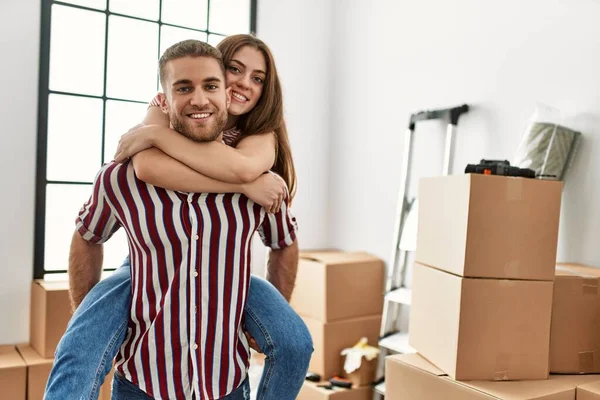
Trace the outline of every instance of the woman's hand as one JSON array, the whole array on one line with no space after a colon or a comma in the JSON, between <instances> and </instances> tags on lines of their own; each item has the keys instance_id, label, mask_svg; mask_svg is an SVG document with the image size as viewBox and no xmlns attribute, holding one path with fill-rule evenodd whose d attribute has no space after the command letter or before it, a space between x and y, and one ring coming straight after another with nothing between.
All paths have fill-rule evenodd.
<instances>
[{"instance_id":1,"label":"woman's hand","mask_svg":"<svg viewBox=\"0 0 600 400\"><path fill-rule=\"evenodd\" d=\"M268 213L277 213L280 209L282 203L288 195L288 189L284 180L278 175L270 171L268 173L264 174L254 181L243 185L243 194L245 195L253 201L265 208Z\"/></svg>"},{"instance_id":2,"label":"woman's hand","mask_svg":"<svg viewBox=\"0 0 600 400\"><path fill-rule=\"evenodd\" d=\"M262 351L254 338L252 338L248 331L244 329L244 333L247 339L249 344L252 349L259 353L262 353Z\"/></svg>"},{"instance_id":3,"label":"woman's hand","mask_svg":"<svg viewBox=\"0 0 600 400\"><path fill-rule=\"evenodd\" d=\"M157 129L157 127L153 125L148 125L138 124L132 128L120 138L116 152L114 157L114 161L120 163L125 161L140 152L154 146L154 140Z\"/></svg>"}]
</instances>

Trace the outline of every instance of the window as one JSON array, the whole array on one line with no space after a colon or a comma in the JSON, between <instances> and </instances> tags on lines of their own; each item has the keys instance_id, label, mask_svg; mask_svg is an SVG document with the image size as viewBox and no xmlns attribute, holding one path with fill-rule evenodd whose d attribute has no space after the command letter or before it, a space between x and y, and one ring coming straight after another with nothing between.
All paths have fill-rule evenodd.
<instances>
[{"instance_id":1,"label":"window","mask_svg":"<svg viewBox=\"0 0 600 400\"><path fill-rule=\"evenodd\" d=\"M194 38L216 45L227 34L255 32L257 0L80 0L62 1L42 0L42 17L39 95L35 256L34 278L39 279L46 275L66 272L70 242L77 212L88 198L95 175L104 162L112 159L119 137L142 120L149 101L158 91L157 61L164 50L178 41ZM119 267L128 251L125 233L121 230L105 245L104 268L109 270Z\"/></svg>"}]
</instances>

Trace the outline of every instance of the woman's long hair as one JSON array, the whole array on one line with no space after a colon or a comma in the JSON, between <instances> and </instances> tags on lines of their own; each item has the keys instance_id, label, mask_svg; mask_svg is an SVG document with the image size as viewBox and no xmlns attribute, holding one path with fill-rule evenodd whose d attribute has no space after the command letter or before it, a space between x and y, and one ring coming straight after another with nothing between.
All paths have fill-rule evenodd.
<instances>
[{"instance_id":1,"label":"woman's long hair","mask_svg":"<svg viewBox=\"0 0 600 400\"><path fill-rule=\"evenodd\" d=\"M217 48L222 54L225 67L229 67L235 53L242 48L248 46L261 52L265 58L267 69L262 93L255 107L248 113L240 116L236 126L242 131L235 144L244 138L251 135L273 132L276 138L276 158L272 170L283 178L288 187L291 201L296 193L296 174L283 111L283 98L281 85L272 53L267 45L259 39L251 35L245 34L227 36L218 44Z\"/></svg>"}]
</instances>

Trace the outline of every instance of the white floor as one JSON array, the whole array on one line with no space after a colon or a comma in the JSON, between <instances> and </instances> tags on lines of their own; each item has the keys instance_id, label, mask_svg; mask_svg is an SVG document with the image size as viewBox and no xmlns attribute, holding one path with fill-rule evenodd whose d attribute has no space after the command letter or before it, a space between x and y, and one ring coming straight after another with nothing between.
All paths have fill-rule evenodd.
<instances>
[{"instance_id":1,"label":"white floor","mask_svg":"<svg viewBox=\"0 0 600 400\"><path fill-rule=\"evenodd\" d=\"M251 400L256 400L256 391L260 382L263 370L264 364L264 356L253 351L252 352L252 356L250 362L249 375L251 390Z\"/></svg>"}]
</instances>

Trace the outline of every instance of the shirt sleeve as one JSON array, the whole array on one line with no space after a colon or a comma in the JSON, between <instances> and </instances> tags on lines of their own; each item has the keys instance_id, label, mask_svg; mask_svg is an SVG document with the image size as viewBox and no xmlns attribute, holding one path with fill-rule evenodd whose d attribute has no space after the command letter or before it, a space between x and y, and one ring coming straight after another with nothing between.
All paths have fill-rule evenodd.
<instances>
[{"instance_id":1,"label":"shirt sleeve","mask_svg":"<svg viewBox=\"0 0 600 400\"><path fill-rule=\"evenodd\" d=\"M275 249L280 249L292 245L296 239L297 231L298 229L296 219L292 214L289 207L288 200L287 200L282 203L280 211L276 214L267 213L265 218L258 231L265 246Z\"/></svg>"},{"instance_id":2,"label":"shirt sleeve","mask_svg":"<svg viewBox=\"0 0 600 400\"><path fill-rule=\"evenodd\" d=\"M104 166L96 176L92 189L92 193L89 199L80 210L76 220L76 228L80 235L86 240L90 242L100 244L106 242L121 226L116 214L111 207L107 199L105 188L105 181L110 180L110 176L114 169L114 162Z\"/></svg>"}]
</instances>

